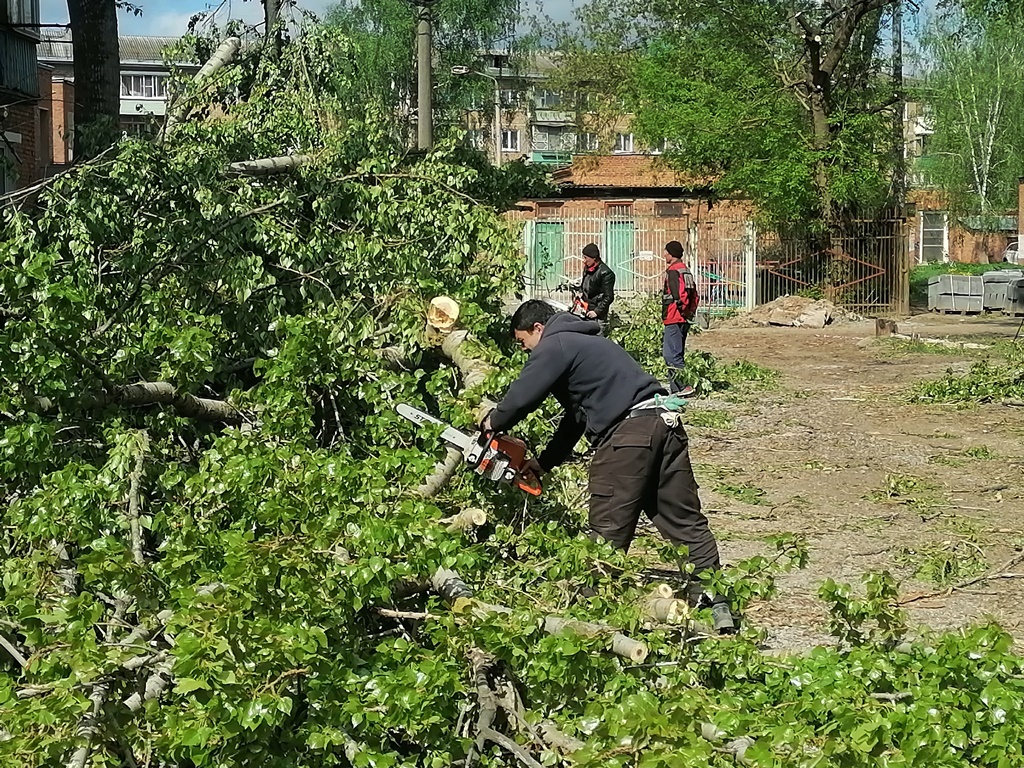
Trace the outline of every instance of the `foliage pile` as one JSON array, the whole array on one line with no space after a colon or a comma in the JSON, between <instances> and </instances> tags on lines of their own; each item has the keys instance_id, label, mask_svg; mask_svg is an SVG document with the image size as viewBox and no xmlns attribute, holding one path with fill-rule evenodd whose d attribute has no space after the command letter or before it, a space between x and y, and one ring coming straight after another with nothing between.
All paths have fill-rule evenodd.
<instances>
[{"instance_id":1,"label":"foliage pile","mask_svg":"<svg viewBox=\"0 0 1024 768\"><path fill-rule=\"evenodd\" d=\"M502 366L480 389L498 393L516 368L497 304L520 278L514 238L497 214L506 203L489 193L502 185L443 147L428 156L411 156L371 119L343 123L329 94L337 72L319 72L308 48L315 38L286 49L274 91L256 86L242 104L229 77L221 86L225 109L209 119L183 122L165 143L126 141L50 185L33 212L8 215L0 244L0 765L234 767L536 765L571 761L578 766L781 765L1009 765L1019 760L1024 736L1024 666L998 627L983 627L916 644L896 644L904 629L891 580L875 575L863 600L841 585L827 585L841 646L791 658L761 654L761 634L701 641L685 626L643 619L648 586L636 562L580 536L581 518L568 512L573 467L551 479L546 497L523 508L522 497L464 473L437 499L418 499L407 492L431 469L437 450L392 413L396 401L415 402L462 426L481 390L462 397L454 367L419 341L425 299L444 292L461 301L477 355ZM738 606L773 595L775 574L806 561L806 548L795 537L779 537L775 555L741 563L717 579ZM599 621L645 640L651 661L631 665L607 652L608 638L542 631L547 613ZM227 164L287 152L313 158L287 173L237 178ZM455 568L482 600L509 606L510 613L484 610L446 582L441 596L420 591L438 567ZM452 532L440 519L471 506L483 507L492 521L483 529ZM550 427L542 414L526 424L522 435L536 442ZM574 587L586 583L599 593L588 603L573 602Z\"/></svg>"},{"instance_id":2,"label":"foliage pile","mask_svg":"<svg viewBox=\"0 0 1024 768\"><path fill-rule=\"evenodd\" d=\"M1017 401L1024 400L1024 351L1018 343L1007 347L1005 360L998 361L982 360L973 364L967 373L961 374L950 369L941 379L919 383L911 395L911 401L922 403L948 403L964 405L1012 400Z\"/></svg>"}]
</instances>

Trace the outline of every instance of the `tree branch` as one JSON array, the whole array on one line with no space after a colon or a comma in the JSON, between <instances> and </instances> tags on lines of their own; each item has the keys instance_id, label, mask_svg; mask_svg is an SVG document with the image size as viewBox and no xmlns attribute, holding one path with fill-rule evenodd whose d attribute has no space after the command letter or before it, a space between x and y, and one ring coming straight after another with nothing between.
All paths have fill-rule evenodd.
<instances>
[{"instance_id":1,"label":"tree branch","mask_svg":"<svg viewBox=\"0 0 1024 768\"><path fill-rule=\"evenodd\" d=\"M313 157L306 155L287 155L276 157L235 162L228 165L223 173L229 176L263 176L284 173L312 163Z\"/></svg>"},{"instance_id":2,"label":"tree branch","mask_svg":"<svg viewBox=\"0 0 1024 768\"><path fill-rule=\"evenodd\" d=\"M0 633L0 647L4 648L23 669L28 667L28 661L20 652L15 645L8 640L4 634Z\"/></svg>"},{"instance_id":3,"label":"tree branch","mask_svg":"<svg viewBox=\"0 0 1024 768\"><path fill-rule=\"evenodd\" d=\"M145 561L144 557L140 517L141 513L141 495L140 488L144 467L145 454L148 443L148 439L143 431L140 441L135 467L129 478L128 511L133 556L135 561L138 565L144 565Z\"/></svg>"},{"instance_id":4,"label":"tree branch","mask_svg":"<svg viewBox=\"0 0 1024 768\"><path fill-rule=\"evenodd\" d=\"M115 385L114 391L98 395L84 396L77 403L84 408L94 408L112 404L126 406L167 405L186 417L231 424L240 424L245 420L245 415L226 401L207 398L201 398L191 394L179 392L175 386L168 382L139 382L129 385ZM35 409L42 413L57 410L58 406L51 398L39 397L34 400Z\"/></svg>"},{"instance_id":5,"label":"tree branch","mask_svg":"<svg viewBox=\"0 0 1024 768\"><path fill-rule=\"evenodd\" d=\"M849 45L861 19L869 13L890 4L894 0L859 0L847 6L833 35L833 41L821 65L821 70L831 76L839 64Z\"/></svg>"},{"instance_id":6,"label":"tree branch","mask_svg":"<svg viewBox=\"0 0 1024 768\"><path fill-rule=\"evenodd\" d=\"M67 763L67 768L85 768L91 752L93 740L99 728L99 723L110 686L109 679L96 685L89 699L90 705L90 710L79 724L78 739L83 742L72 754Z\"/></svg>"}]
</instances>

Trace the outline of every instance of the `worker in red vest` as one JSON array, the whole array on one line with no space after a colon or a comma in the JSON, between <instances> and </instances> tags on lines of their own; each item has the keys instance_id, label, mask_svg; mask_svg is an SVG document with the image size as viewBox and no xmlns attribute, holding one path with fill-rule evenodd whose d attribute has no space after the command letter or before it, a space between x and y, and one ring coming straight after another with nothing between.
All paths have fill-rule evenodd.
<instances>
[{"instance_id":1,"label":"worker in red vest","mask_svg":"<svg viewBox=\"0 0 1024 768\"><path fill-rule=\"evenodd\" d=\"M668 367L670 393L686 396L693 393L693 389L682 382L686 338L699 303L699 298L693 274L683 261L684 249L679 241L668 242L663 253L667 266L662 298L663 334L663 355Z\"/></svg>"}]
</instances>

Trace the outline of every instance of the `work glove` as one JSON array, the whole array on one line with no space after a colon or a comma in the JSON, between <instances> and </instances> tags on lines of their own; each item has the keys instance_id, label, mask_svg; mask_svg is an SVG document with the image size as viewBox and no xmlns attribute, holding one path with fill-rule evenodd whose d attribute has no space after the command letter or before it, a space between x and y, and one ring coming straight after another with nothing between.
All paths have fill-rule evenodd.
<instances>
[{"instance_id":1,"label":"work glove","mask_svg":"<svg viewBox=\"0 0 1024 768\"><path fill-rule=\"evenodd\" d=\"M480 421L478 426L480 432L487 433L494 431L491 425L491 417L495 409L490 409Z\"/></svg>"}]
</instances>

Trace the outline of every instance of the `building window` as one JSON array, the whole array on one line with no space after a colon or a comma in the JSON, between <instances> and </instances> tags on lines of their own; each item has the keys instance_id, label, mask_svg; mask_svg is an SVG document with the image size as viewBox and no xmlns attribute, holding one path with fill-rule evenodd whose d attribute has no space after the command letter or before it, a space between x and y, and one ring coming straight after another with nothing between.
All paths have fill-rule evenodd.
<instances>
[{"instance_id":1,"label":"building window","mask_svg":"<svg viewBox=\"0 0 1024 768\"><path fill-rule=\"evenodd\" d=\"M549 219L554 218L558 218L564 203L558 202L543 202L537 204L536 213L537 218Z\"/></svg>"},{"instance_id":2,"label":"building window","mask_svg":"<svg viewBox=\"0 0 1024 768\"><path fill-rule=\"evenodd\" d=\"M948 252L948 233L946 212L938 211L922 211L920 215L919 262L924 263L946 261Z\"/></svg>"},{"instance_id":3,"label":"building window","mask_svg":"<svg viewBox=\"0 0 1024 768\"><path fill-rule=\"evenodd\" d=\"M17 32L38 38L39 30L31 25L38 25L40 21L39 0L6 0L8 23L27 26L17 28ZM0 20L3 20L3 9L0 7Z\"/></svg>"},{"instance_id":4,"label":"building window","mask_svg":"<svg viewBox=\"0 0 1024 768\"><path fill-rule=\"evenodd\" d=\"M519 130L502 130L502 150L509 152L520 152L520 134Z\"/></svg>"},{"instance_id":5,"label":"building window","mask_svg":"<svg viewBox=\"0 0 1024 768\"><path fill-rule=\"evenodd\" d=\"M668 151L670 147L669 143L666 139L662 139L659 141L654 143L651 147L650 152L651 154L660 155Z\"/></svg>"},{"instance_id":6,"label":"building window","mask_svg":"<svg viewBox=\"0 0 1024 768\"><path fill-rule=\"evenodd\" d=\"M616 137L613 151L617 153L632 153L634 150L633 134L627 134L619 133Z\"/></svg>"},{"instance_id":7,"label":"building window","mask_svg":"<svg viewBox=\"0 0 1024 768\"><path fill-rule=\"evenodd\" d=\"M490 57L490 65L496 69L503 69L509 67L509 56L505 54L495 54Z\"/></svg>"},{"instance_id":8,"label":"building window","mask_svg":"<svg viewBox=\"0 0 1024 768\"><path fill-rule=\"evenodd\" d=\"M683 215L683 202L655 202L654 207L654 213L657 218L681 218Z\"/></svg>"},{"instance_id":9,"label":"building window","mask_svg":"<svg viewBox=\"0 0 1024 768\"><path fill-rule=\"evenodd\" d=\"M121 75L121 96L131 98L165 99L167 95L166 88L167 80L166 76L152 75Z\"/></svg>"},{"instance_id":10,"label":"building window","mask_svg":"<svg viewBox=\"0 0 1024 768\"><path fill-rule=\"evenodd\" d=\"M156 135L158 131L158 124L154 119L143 116L141 117L123 117L121 120L121 129L124 136L136 138L141 137L151 137Z\"/></svg>"},{"instance_id":11,"label":"building window","mask_svg":"<svg viewBox=\"0 0 1024 768\"><path fill-rule=\"evenodd\" d=\"M0 135L0 194L10 193L16 189L17 179L14 156L8 146L7 142Z\"/></svg>"},{"instance_id":12,"label":"building window","mask_svg":"<svg viewBox=\"0 0 1024 768\"><path fill-rule=\"evenodd\" d=\"M606 215L610 218L632 218L632 203L608 203L606 206Z\"/></svg>"},{"instance_id":13,"label":"building window","mask_svg":"<svg viewBox=\"0 0 1024 768\"><path fill-rule=\"evenodd\" d=\"M532 149L536 151L559 151L572 152L576 142L575 133L570 129L561 127L543 126L534 126L532 130Z\"/></svg>"},{"instance_id":14,"label":"building window","mask_svg":"<svg viewBox=\"0 0 1024 768\"><path fill-rule=\"evenodd\" d=\"M536 92L534 101L536 108L550 110L560 108L562 101L562 97L560 92L545 89L541 89Z\"/></svg>"},{"instance_id":15,"label":"building window","mask_svg":"<svg viewBox=\"0 0 1024 768\"><path fill-rule=\"evenodd\" d=\"M482 129L470 129L466 131L465 138L467 145L474 149L481 150L484 148L484 135Z\"/></svg>"},{"instance_id":16,"label":"building window","mask_svg":"<svg viewBox=\"0 0 1024 768\"><path fill-rule=\"evenodd\" d=\"M501 105L505 108L513 108L518 106L521 102L521 98L520 93L513 89L502 89L500 92Z\"/></svg>"},{"instance_id":17,"label":"building window","mask_svg":"<svg viewBox=\"0 0 1024 768\"><path fill-rule=\"evenodd\" d=\"M585 132L578 135L577 146L577 151L584 152L594 152L598 151L600 143L598 133Z\"/></svg>"}]
</instances>

